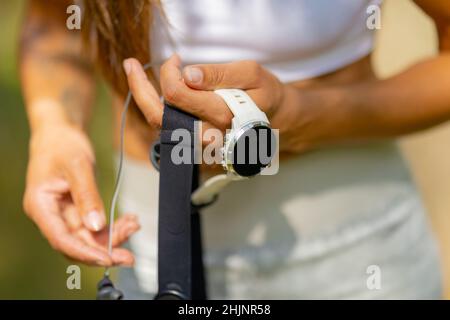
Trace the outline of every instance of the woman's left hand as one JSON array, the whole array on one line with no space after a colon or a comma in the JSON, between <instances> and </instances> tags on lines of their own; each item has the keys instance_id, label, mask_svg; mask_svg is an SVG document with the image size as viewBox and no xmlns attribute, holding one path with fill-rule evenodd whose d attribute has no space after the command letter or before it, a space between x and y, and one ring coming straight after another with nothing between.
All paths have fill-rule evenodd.
<instances>
[{"instance_id":1,"label":"woman's left hand","mask_svg":"<svg viewBox=\"0 0 450 320\"><path fill-rule=\"evenodd\" d=\"M233 88L245 90L259 107L271 119L279 112L283 104L285 87L276 77L254 61L242 61L220 64L208 64L187 66L181 71L181 61L177 55L173 55L162 66L160 72L160 80L161 90L165 100L171 104L193 115L206 122L206 126L212 126L224 130L231 127L232 113L222 99L213 90L223 88ZM130 89L138 106L145 116L149 124L155 127L161 127L163 107L158 94L149 81L141 65L136 59L131 58L124 61L124 68L127 74Z\"/></svg>"}]
</instances>

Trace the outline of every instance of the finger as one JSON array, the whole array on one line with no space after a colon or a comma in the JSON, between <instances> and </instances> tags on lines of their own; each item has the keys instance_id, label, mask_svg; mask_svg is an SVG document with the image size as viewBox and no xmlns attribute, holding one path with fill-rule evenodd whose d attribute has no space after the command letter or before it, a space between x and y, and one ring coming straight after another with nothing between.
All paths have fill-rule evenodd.
<instances>
[{"instance_id":1,"label":"finger","mask_svg":"<svg viewBox=\"0 0 450 320\"><path fill-rule=\"evenodd\" d=\"M106 250L102 250L89 246L79 239L69 234L62 235L58 235L58 240L52 241L49 238L49 241L53 246L56 250L60 251L70 258L75 260L89 265L102 266L112 266L113 262L112 258L107 254Z\"/></svg>"},{"instance_id":2,"label":"finger","mask_svg":"<svg viewBox=\"0 0 450 320\"><path fill-rule=\"evenodd\" d=\"M189 87L200 90L212 90L224 88L233 88L247 90L257 88L259 85L263 75L262 68L259 64L253 61L246 60L229 63L219 64L207 64L186 66L183 70L183 78L185 82Z\"/></svg>"},{"instance_id":3,"label":"finger","mask_svg":"<svg viewBox=\"0 0 450 320\"><path fill-rule=\"evenodd\" d=\"M134 256L129 250L120 248L113 248L111 255L110 256L106 247L99 244L93 239L92 235L87 229L81 229L76 232L76 237L80 242L102 254L104 256L109 256L109 262L108 266L117 265L128 266L132 266L134 263ZM100 264L96 261L92 262L88 260L82 262L89 264L96 265ZM80 261L80 258L76 259Z\"/></svg>"},{"instance_id":4,"label":"finger","mask_svg":"<svg viewBox=\"0 0 450 320\"><path fill-rule=\"evenodd\" d=\"M112 259L104 252L95 248L90 247L70 234L70 233L67 227L59 213L59 207L55 196L47 193L39 193L31 204L32 218L54 249L73 259L90 265L109 266L112 264Z\"/></svg>"},{"instance_id":5,"label":"finger","mask_svg":"<svg viewBox=\"0 0 450 320\"><path fill-rule=\"evenodd\" d=\"M129 250L122 248L114 248L111 255L113 265L128 266L133 266L135 261L134 256Z\"/></svg>"},{"instance_id":6,"label":"finger","mask_svg":"<svg viewBox=\"0 0 450 320\"><path fill-rule=\"evenodd\" d=\"M113 230L112 239L112 243L113 247L119 246L127 241L128 241L129 237L135 233L140 229L140 225L138 221L136 216L132 215L123 215L115 221ZM93 240L97 243L105 247L107 245L109 238L109 230L104 230L104 231L97 233L93 235Z\"/></svg>"},{"instance_id":7,"label":"finger","mask_svg":"<svg viewBox=\"0 0 450 320\"><path fill-rule=\"evenodd\" d=\"M149 80L142 66L139 61L133 58L124 60L123 66L126 73L129 87L135 101L141 111L144 115L148 123L157 127L161 127L163 107L158 94Z\"/></svg>"},{"instance_id":8,"label":"finger","mask_svg":"<svg viewBox=\"0 0 450 320\"><path fill-rule=\"evenodd\" d=\"M89 246L96 249L108 254L108 249L106 245L107 243L107 236L101 244L97 238L97 236L93 234L86 229L81 229L76 232L76 236L82 241L86 243ZM114 246L118 245L117 240L115 245L113 241L113 248L110 257L113 265L119 265L130 266L134 263L134 259L133 255L129 250L120 248L114 248ZM126 239L129 237L127 235ZM124 240L124 238L121 239Z\"/></svg>"},{"instance_id":9,"label":"finger","mask_svg":"<svg viewBox=\"0 0 450 320\"><path fill-rule=\"evenodd\" d=\"M210 123L220 129L225 129L229 127L231 122L232 116L231 112L227 106L219 96L212 92L196 90L192 89L185 84L181 74L180 67L181 64L178 57L175 54L162 65L160 74L161 88L166 101L180 109Z\"/></svg>"},{"instance_id":10,"label":"finger","mask_svg":"<svg viewBox=\"0 0 450 320\"><path fill-rule=\"evenodd\" d=\"M85 157L79 156L81 157L71 160L66 169L66 173L71 187L71 195L84 224L86 228L92 231L98 231L104 228L106 224L106 221L103 204L96 185L94 169L92 163Z\"/></svg>"},{"instance_id":11,"label":"finger","mask_svg":"<svg viewBox=\"0 0 450 320\"><path fill-rule=\"evenodd\" d=\"M79 242L78 247L83 248L84 245L91 249L96 251L98 253L103 257L108 257L108 261L107 264L101 261L92 260L87 257L83 256L78 256L73 253L69 253L65 252L66 256L70 258L90 265L105 266L119 265L126 266L132 266L134 263L134 256L129 250L121 248L113 248L111 255L108 254L107 248L101 246L93 240L91 235L88 230L84 229L80 230L76 233L75 241Z\"/></svg>"},{"instance_id":12,"label":"finger","mask_svg":"<svg viewBox=\"0 0 450 320\"><path fill-rule=\"evenodd\" d=\"M76 230L80 228L83 224L80 216L78 213L77 209L73 203L69 203L71 204L66 204L62 210L62 215L66 224L70 230Z\"/></svg>"},{"instance_id":13,"label":"finger","mask_svg":"<svg viewBox=\"0 0 450 320\"><path fill-rule=\"evenodd\" d=\"M42 197L50 198L52 205L56 205L61 198L66 193L70 191L70 185L66 180L57 178L59 179L53 179L46 183L42 184L38 187L33 187L27 186L24 196L23 203L23 208L25 212L29 217L33 219L33 213L40 213L36 209L36 203L39 202L39 198ZM55 208L54 210L59 210Z\"/></svg>"},{"instance_id":14,"label":"finger","mask_svg":"<svg viewBox=\"0 0 450 320\"><path fill-rule=\"evenodd\" d=\"M112 239L112 243L114 247L119 246L126 242L129 238L141 228L136 216L128 215L126 217L122 217L117 220L114 226L115 227L113 231Z\"/></svg>"}]
</instances>

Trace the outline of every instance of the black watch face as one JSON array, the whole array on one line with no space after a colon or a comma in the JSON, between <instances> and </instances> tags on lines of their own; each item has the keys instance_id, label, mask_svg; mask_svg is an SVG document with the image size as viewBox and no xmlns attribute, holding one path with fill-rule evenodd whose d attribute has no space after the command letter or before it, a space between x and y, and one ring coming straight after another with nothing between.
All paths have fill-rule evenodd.
<instances>
[{"instance_id":1,"label":"black watch face","mask_svg":"<svg viewBox=\"0 0 450 320\"><path fill-rule=\"evenodd\" d=\"M248 177L259 174L263 169L269 165L276 150L276 138L270 127L262 125L249 129L239 136L233 148L233 163L232 165L235 172L241 176Z\"/></svg>"}]
</instances>

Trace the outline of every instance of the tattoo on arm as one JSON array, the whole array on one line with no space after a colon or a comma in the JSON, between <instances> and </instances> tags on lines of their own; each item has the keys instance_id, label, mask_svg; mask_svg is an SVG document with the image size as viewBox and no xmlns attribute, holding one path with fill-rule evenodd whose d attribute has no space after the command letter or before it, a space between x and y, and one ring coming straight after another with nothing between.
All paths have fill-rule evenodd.
<instances>
[{"instance_id":1,"label":"tattoo on arm","mask_svg":"<svg viewBox=\"0 0 450 320\"><path fill-rule=\"evenodd\" d=\"M20 39L19 48L21 58L22 56L28 52L30 52L38 40L42 39L45 36L50 32L49 26L45 24L41 24L29 23L31 24L23 27Z\"/></svg>"},{"instance_id":2,"label":"tattoo on arm","mask_svg":"<svg viewBox=\"0 0 450 320\"><path fill-rule=\"evenodd\" d=\"M93 69L89 61L83 53L81 40L79 31L70 31L65 28L65 4L72 1L60 0L52 0L56 6L51 9L47 8L47 0L35 0L29 2L21 34L20 45L20 57L24 67L21 71L25 85L30 85L31 99L38 99L42 91L45 98L55 99L69 121L74 125L84 128L90 115L90 110L93 99L93 88L95 84L93 80Z\"/></svg>"},{"instance_id":3,"label":"tattoo on arm","mask_svg":"<svg viewBox=\"0 0 450 320\"><path fill-rule=\"evenodd\" d=\"M50 88L54 94L54 98L58 100L61 107L71 123L85 129L87 120L89 116L93 93L90 87L94 86L93 77L93 69L88 60L81 55L81 47L79 39L76 35L69 35L54 39L52 33L48 26L29 23L27 30L23 31L21 42L21 58L31 63L32 72L27 72L31 78L40 78L39 85L45 89Z\"/></svg>"},{"instance_id":4,"label":"tattoo on arm","mask_svg":"<svg viewBox=\"0 0 450 320\"><path fill-rule=\"evenodd\" d=\"M85 128L86 124L86 119L88 115L86 114L89 104L90 106L89 96L75 83L73 83L68 85L63 88L59 98L61 104L70 122L83 128Z\"/></svg>"},{"instance_id":5,"label":"tattoo on arm","mask_svg":"<svg viewBox=\"0 0 450 320\"><path fill-rule=\"evenodd\" d=\"M21 34L20 43L21 75L25 94L30 102L43 98L58 101L57 105L63 112L69 122L84 129L90 114L90 110L94 92L93 69L82 49L82 43L79 31L70 31L66 29L65 20L65 4L72 2L68 0L34 0L29 1ZM48 9L48 1L55 5Z\"/></svg>"},{"instance_id":6,"label":"tattoo on arm","mask_svg":"<svg viewBox=\"0 0 450 320\"><path fill-rule=\"evenodd\" d=\"M85 59L73 53L62 52L53 55L47 58L57 64L58 63L67 64L77 69L77 71L80 71L88 75L92 75L93 71L93 68L91 64Z\"/></svg>"}]
</instances>

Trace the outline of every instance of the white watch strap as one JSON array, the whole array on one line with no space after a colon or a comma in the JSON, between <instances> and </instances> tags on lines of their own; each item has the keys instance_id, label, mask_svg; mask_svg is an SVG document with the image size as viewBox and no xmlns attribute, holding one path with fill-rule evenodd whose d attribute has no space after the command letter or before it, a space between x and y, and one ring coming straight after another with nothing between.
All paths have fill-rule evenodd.
<instances>
[{"instance_id":1,"label":"white watch strap","mask_svg":"<svg viewBox=\"0 0 450 320\"><path fill-rule=\"evenodd\" d=\"M191 198L191 202L195 205L202 205L210 203L214 200L215 196L233 180L240 180L240 178L225 174L221 174L210 178L206 181L197 189L192 193Z\"/></svg>"},{"instance_id":2,"label":"white watch strap","mask_svg":"<svg viewBox=\"0 0 450 320\"><path fill-rule=\"evenodd\" d=\"M223 99L228 106L231 111L234 115L233 124L236 127L244 125L249 122L258 121L263 121L269 123L268 119L264 112L262 112L245 91L238 89L220 89L213 91L217 94Z\"/></svg>"},{"instance_id":3,"label":"white watch strap","mask_svg":"<svg viewBox=\"0 0 450 320\"><path fill-rule=\"evenodd\" d=\"M232 123L233 128L238 128L248 123L259 121L269 123L268 119L264 112L262 112L245 91L238 89L219 89L214 92L219 95L226 103L234 116ZM210 178L205 182L196 190L192 193L191 202L195 205L202 205L211 203L224 187L225 188L231 181L246 179L236 175L226 174L221 174Z\"/></svg>"}]
</instances>

